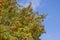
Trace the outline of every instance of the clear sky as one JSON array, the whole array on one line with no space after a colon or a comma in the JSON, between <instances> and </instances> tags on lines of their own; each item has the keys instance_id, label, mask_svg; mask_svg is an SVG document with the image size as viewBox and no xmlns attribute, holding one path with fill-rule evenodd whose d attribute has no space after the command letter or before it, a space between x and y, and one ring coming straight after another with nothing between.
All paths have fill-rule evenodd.
<instances>
[{"instance_id":1,"label":"clear sky","mask_svg":"<svg viewBox=\"0 0 60 40\"><path fill-rule=\"evenodd\" d=\"M44 40L60 40L60 0L19 0L21 1L17 0L18 4L20 4L24 6L26 6L30 3L28 2L32 2L32 5L34 10L40 12L38 13L48 14L48 15L45 20L44 22L46 33L41 36L41 39Z\"/></svg>"}]
</instances>

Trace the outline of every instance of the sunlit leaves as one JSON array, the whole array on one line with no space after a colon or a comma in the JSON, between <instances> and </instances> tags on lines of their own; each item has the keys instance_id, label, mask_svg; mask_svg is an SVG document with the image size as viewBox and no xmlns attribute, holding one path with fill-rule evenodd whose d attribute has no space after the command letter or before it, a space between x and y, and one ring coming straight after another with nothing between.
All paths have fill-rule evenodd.
<instances>
[{"instance_id":1,"label":"sunlit leaves","mask_svg":"<svg viewBox=\"0 0 60 40\"><path fill-rule=\"evenodd\" d=\"M0 7L2 4L2 0L0 0Z\"/></svg>"},{"instance_id":2,"label":"sunlit leaves","mask_svg":"<svg viewBox=\"0 0 60 40\"><path fill-rule=\"evenodd\" d=\"M21 7L16 7L19 5L16 6L15 2L17 1L13 0L8 0L10 1L6 0L2 0L4 1L0 1L0 3L3 2L2 6L0 8L0 35L1 33L0 38L2 40L39 40L39 36L41 36L41 34L45 32L44 27L43 23L42 25L42 20L44 20L45 16L44 14L40 15L36 15L38 16L34 15L38 13L39 12L33 12L32 9L33 11L31 4L31 2L28 7L24 7L21 9L20 10ZM6 6L5 7L5 5L6 5ZM18 9L17 10L17 8L18 8ZM18 13L18 11L19 11L19 12ZM3 38L3 36L4 36L4 37Z\"/></svg>"}]
</instances>

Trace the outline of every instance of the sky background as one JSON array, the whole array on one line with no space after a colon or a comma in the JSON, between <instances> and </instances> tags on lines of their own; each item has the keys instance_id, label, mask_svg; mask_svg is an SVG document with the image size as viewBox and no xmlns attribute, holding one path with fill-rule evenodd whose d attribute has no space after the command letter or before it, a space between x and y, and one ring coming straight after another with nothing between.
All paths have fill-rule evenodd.
<instances>
[{"instance_id":1,"label":"sky background","mask_svg":"<svg viewBox=\"0 0 60 40\"><path fill-rule=\"evenodd\" d=\"M32 2L32 6L34 11L38 11L40 13L44 14L48 14L44 22L46 33L41 36L41 39L44 40L60 40L60 0L17 0L18 4L25 6L25 7L29 5L29 2Z\"/></svg>"}]
</instances>

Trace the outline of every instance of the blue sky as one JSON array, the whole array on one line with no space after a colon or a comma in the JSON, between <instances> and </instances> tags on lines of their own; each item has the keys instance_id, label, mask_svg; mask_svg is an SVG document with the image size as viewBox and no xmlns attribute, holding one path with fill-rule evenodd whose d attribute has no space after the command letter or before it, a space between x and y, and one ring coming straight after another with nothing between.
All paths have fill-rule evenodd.
<instances>
[{"instance_id":1,"label":"blue sky","mask_svg":"<svg viewBox=\"0 0 60 40\"><path fill-rule=\"evenodd\" d=\"M39 13L48 14L48 15L45 20L44 22L46 33L41 36L41 39L44 40L60 40L60 0L19 0L21 1L17 0L18 4L20 4L24 6L26 6L30 3L28 2L32 2L32 6L34 10L34 11L38 11Z\"/></svg>"}]
</instances>

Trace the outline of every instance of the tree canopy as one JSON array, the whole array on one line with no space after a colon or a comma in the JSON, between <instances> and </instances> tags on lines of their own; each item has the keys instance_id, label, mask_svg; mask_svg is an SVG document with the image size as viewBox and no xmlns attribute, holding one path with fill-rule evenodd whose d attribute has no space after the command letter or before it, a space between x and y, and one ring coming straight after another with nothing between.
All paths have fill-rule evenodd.
<instances>
[{"instance_id":1,"label":"tree canopy","mask_svg":"<svg viewBox=\"0 0 60 40\"><path fill-rule=\"evenodd\" d=\"M37 12L33 12L33 7L32 9L31 3L27 6L29 7L22 7L22 6L17 4L16 0L0 0L0 40L41 40L39 38L41 35L42 34L45 32L44 27L43 20L44 22L45 15L38 15L37 14L39 13ZM36 14L37 15L37 16L35 16Z\"/></svg>"}]
</instances>

